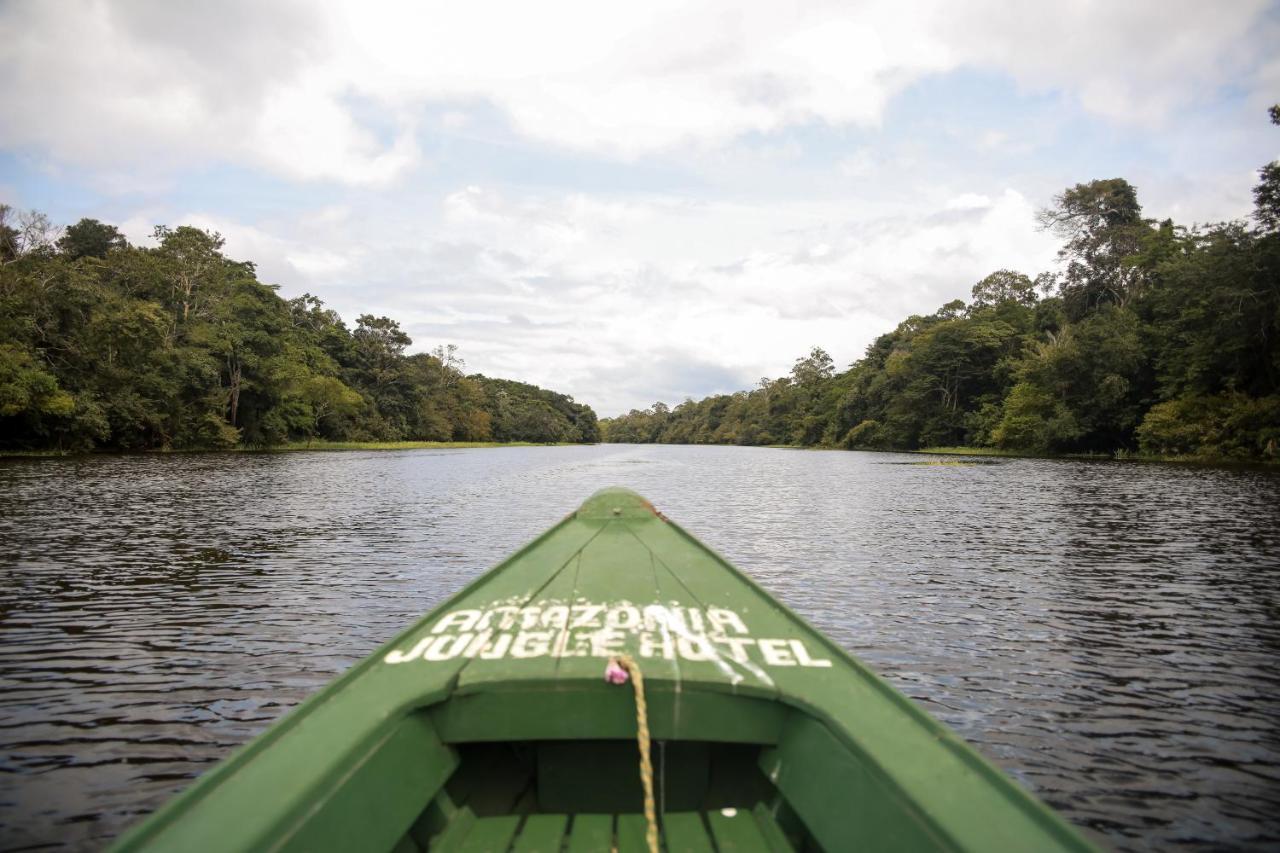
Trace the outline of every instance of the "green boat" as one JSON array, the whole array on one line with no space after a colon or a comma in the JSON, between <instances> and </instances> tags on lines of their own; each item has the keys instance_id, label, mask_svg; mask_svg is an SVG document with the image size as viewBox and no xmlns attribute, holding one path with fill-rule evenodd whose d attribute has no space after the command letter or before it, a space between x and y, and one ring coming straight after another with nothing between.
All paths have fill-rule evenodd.
<instances>
[{"instance_id":1,"label":"green boat","mask_svg":"<svg viewBox=\"0 0 1280 853\"><path fill-rule=\"evenodd\" d=\"M1093 849L1076 831L947 730L632 491L609 488L326 687L119 840L117 850L458 851L607 851L902 850L1033 851Z\"/></svg>"}]
</instances>

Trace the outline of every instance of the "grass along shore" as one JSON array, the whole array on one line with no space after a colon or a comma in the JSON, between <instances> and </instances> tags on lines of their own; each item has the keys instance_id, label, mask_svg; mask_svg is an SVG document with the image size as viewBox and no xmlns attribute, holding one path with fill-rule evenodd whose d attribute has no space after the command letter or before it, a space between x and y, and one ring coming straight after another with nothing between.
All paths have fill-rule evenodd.
<instances>
[{"instance_id":1,"label":"grass along shore","mask_svg":"<svg viewBox=\"0 0 1280 853\"><path fill-rule=\"evenodd\" d=\"M280 445L257 447L163 449L134 451L103 450L85 451L70 451L53 449L33 450L0 450L0 458L54 458L109 454L265 453L312 451L323 452L354 451L395 451L429 449L477 449L490 448L590 446L573 442L543 443L533 442L399 441L338 441L317 440L291 442ZM1051 454L968 446L942 446L908 450L869 448L842 448L822 445L806 446L802 445L772 444L763 447L792 450L852 450L866 452L926 455L1051 459L1109 460L1192 464L1217 466L1280 467L1280 460L1213 457L1145 455L1122 451L1112 454ZM687 445L692 446L727 446L723 445Z\"/></svg>"},{"instance_id":2,"label":"grass along shore","mask_svg":"<svg viewBox=\"0 0 1280 853\"><path fill-rule=\"evenodd\" d=\"M310 442L303 441L262 448L242 448L246 451L277 452L311 451L392 450L443 449L460 449L524 447L571 446L578 444L573 442L542 443L536 442L403 441L386 442L380 441L324 441L319 440Z\"/></svg>"},{"instance_id":3,"label":"grass along shore","mask_svg":"<svg viewBox=\"0 0 1280 853\"><path fill-rule=\"evenodd\" d=\"M849 448L827 445L802 445L772 444L763 446L775 449L826 451L846 451L912 455L994 457L1032 459L1068 459L1102 461L1150 462L1235 467L1280 467L1280 459L1224 457L1218 456L1170 456L1150 455L1121 450L1114 453L1042 453L973 446L938 446L915 449L904 449L859 447Z\"/></svg>"},{"instance_id":4,"label":"grass along shore","mask_svg":"<svg viewBox=\"0 0 1280 853\"><path fill-rule=\"evenodd\" d=\"M931 447L905 451L891 451L917 454L959 456L1000 457L1044 459L1073 459L1176 463L1223 466L1280 466L1280 460L1260 458L1244 458L1213 456L1167 456L1143 454L1121 450L1111 454L1085 453L1054 454L1025 452L983 447L952 446L948 447Z\"/></svg>"},{"instance_id":5,"label":"grass along shore","mask_svg":"<svg viewBox=\"0 0 1280 853\"><path fill-rule=\"evenodd\" d=\"M104 449L88 451L77 451L53 449L31 450L0 450L0 458L57 458L78 456L130 454L254 453L313 451L392 451L427 449L467 449L521 447L574 446L580 444L571 442L549 443L530 442L394 441L329 441L317 440L311 442L299 441L278 445L258 447L239 446L230 448L195 448L140 450L125 451Z\"/></svg>"}]
</instances>

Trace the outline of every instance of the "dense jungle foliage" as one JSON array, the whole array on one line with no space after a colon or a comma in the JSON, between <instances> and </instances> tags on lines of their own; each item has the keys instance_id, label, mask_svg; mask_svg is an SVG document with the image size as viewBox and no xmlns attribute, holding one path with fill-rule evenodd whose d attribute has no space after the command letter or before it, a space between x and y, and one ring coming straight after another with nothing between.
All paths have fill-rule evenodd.
<instances>
[{"instance_id":1,"label":"dense jungle foliage","mask_svg":"<svg viewBox=\"0 0 1280 853\"><path fill-rule=\"evenodd\" d=\"M189 227L155 229L156 248L131 247L115 227L88 218L60 231L42 215L0 208L0 448L61 450L218 448L273 445L296 440L387 440L592 442L600 440L594 411L566 396L523 383L465 374L454 345L406 356L411 340L391 318L361 315L353 330L313 295L286 300L257 278L253 264L225 258L220 236Z\"/></svg>"},{"instance_id":2,"label":"dense jungle foliage","mask_svg":"<svg viewBox=\"0 0 1280 853\"><path fill-rule=\"evenodd\" d=\"M1059 271L1032 278L1018 272L999 270L974 285L970 302L953 301L929 316L911 316L874 342L849 370L837 373L829 355L818 347L796 362L789 377L762 380L754 390L632 412L600 423L606 442L779 444L894 449L963 445L1045 453L1092 452L1228 458L1277 458L1280 442L1280 161L1261 168L1252 227L1242 221L1189 227L1143 218L1135 188L1122 179L1098 180L1069 188L1041 213L1041 224L1063 239ZM1271 108L1272 123L1280 124L1280 107Z\"/></svg>"}]
</instances>

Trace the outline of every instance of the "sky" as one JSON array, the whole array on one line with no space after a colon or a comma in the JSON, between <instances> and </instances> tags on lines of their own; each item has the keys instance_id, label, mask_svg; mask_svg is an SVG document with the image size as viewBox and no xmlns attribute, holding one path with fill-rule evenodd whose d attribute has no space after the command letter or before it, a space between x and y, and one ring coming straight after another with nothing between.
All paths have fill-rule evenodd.
<instances>
[{"instance_id":1,"label":"sky","mask_svg":"<svg viewBox=\"0 0 1280 853\"><path fill-rule=\"evenodd\" d=\"M259 276L289 298L310 291L349 321L366 312L399 320L419 351L456 343L469 371L528 381L570 394L603 415L749 388L821 345L842 368L908 315L933 312L997 268L1035 274L1055 269L1056 240L1035 228L1035 211L1073 183L1120 176L1135 184L1147 215L1188 225L1248 216L1257 168L1280 155L1280 133L1267 122L1266 107L1280 98L1280 7L1264 0L1064 0L1052 4L937 0L819 3L682 2L604 3L241 2L197 3L4 0L0 13L0 201L69 224L87 216L115 224L137 245L148 245L154 225L193 225L222 233L229 257L257 262Z\"/></svg>"}]
</instances>

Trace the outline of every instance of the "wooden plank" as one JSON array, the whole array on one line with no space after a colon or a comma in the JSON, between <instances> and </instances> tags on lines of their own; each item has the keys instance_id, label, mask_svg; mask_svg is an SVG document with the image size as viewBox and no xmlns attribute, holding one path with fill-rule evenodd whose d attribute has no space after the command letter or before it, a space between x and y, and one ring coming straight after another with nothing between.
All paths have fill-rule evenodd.
<instances>
[{"instance_id":1,"label":"wooden plank","mask_svg":"<svg viewBox=\"0 0 1280 853\"><path fill-rule=\"evenodd\" d=\"M752 808L752 814L760 828L768 849L773 853L790 853L794 849L774 815L765 804L761 803Z\"/></svg>"},{"instance_id":2,"label":"wooden plank","mask_svg":"<svg viewBox=\"0 0 1280 853\"><path fill-rule=\"evenodd\" d=\"M628 813L617 815L617 821L616 846L617 853L649 853L646 838L646 821L643 814Z\"/></svg>"},{"instance_id":3,"label":"wooden plank","mask_svg":"<svg viewBox=\"0 0 1280 853\"><path fill-rule=\"evenodd\" d=\"M589 681L513 686L492 685L466 696L459 696L432 709L432 718L445 742L536 741L577 739L628 740L635 738L634 700L630 688L606 685L601 678ZM651 734L654 739L762 744L777 743L789 709L777 702L705 690L683 683L678 693L671 684L645 682Z\"/></svg>"},{"instance_id":4,"label":"wooden plank","mask_svg":"<svg viewBox=\"0 0 1280 853\"><path fill-rule=\"evenodd\" d=\"M643 675L648 679L674 679L677 674L677 662L643 654L640 623L643 606L656 602L658 594L649 550L631 533L630 526L636 520L621 519L605 522L598 536L582 549L574 594L575 600L606 605L589 626L575 632L567 654L561 657L557 670L557 679L601 680L606 661L611 654L625 652L641 663Z\"/></svg>"},{"instance_id":5,"label":"wooden plank","mask_svg":"<svg viewBox=\"0 0 1280 853\"><path fill-rule=\"evenodd\" d=\"M610 850L613 844L613 833L614 819L612 815L598 814L577 814L572 819L567 853L598 853Z\"/></svg>"},{"instance_id":6,"label":"wooden plank","mask_svg":"<svg viewBox=\"0 0 1280 853\"><path fill-rule=\"evenodd\" d=\"M558 620L556 608L565 609L573 600L581 552L575 554L544 583L523 593L519 612L509 615L510 625L504 629L505 621L490 620L494 647L503 642L509 642L508 651L500 657L487 659L479 655L471 659L460 674L457 687L460 692L467 693L494 682L554 682L559 657L551 652L567 628L568 619ZM532 649L547 649L547 651L528 657L515 657ZM498 639L505 634L506 640Z\"/></svg>"},{"instance_id":7,"label":"wooden plank","mask_svg":"<svg viewBox=\"0 0 1280 853\"><path fill-rule=\"evenodd\" d=\"M639 753L635 741L590 742L566 741L538 744L538 800L543 809L555 812L639 812L643 806L643 790L639 772ZM708 768L706 744L690 743L670 743L662 751L656 744L652 750L656 786L663 789L666 806L674 810L689 810L699 808L706 795Z\"/></svg>"},{"instance_id":8,"label":"wooden plank","mask_svg":"<svg viewBox=\"0 0 1280 853\"><path fill-rule=\"evenodd\" d=\"M422 853L418 845L411 836L405 834L392 849L390 853Z\"/></svg>"},{"instance_id":9,"label":"wooden plank","mask_svg":"<svg viewBox=\"0 0 1280 853\"><path fill-rule=\"evenodd\" d=\"M456 764L453 750L440 741L426 714L414 714L406 718L380 743L350 769L346 778L315 804L308 820L300 822L277 849L303 851L365 847L387 849L408 832L419 815L443 785Z\"/></svg>"},{"instance_id":10,"label":"wooden plank","mask_svg":"<svg viewBox=\"0 0 1280 853\"><path fill-rule=\"evenodd\" d=\"M429 844L424 847L435 853L454 853L459 850L476 822L476 818L473 812L464 806L453 816L440 834L429 840Z\"/></svg>"},{"instance_id":11,"label":"wooden plank","mask_svg":"<svg viewBox=\"0 0 1280 853\"><path fill-rule=\"evenodd\" d=\"M562 814L530 814L522 826L512 849L512 853L559 853L569 818Z\"/></svg>"},{"instance_id":12,"label":"wooden plank","mask_svg":"<svg viewBox=\"0 0 1280 853\"><path fill-rule=\"evenodd\" d=\"M714 853L714 848L701 814L697 812L677 812L664 814L662 818L662 834L667 853Z\"/></svg>"},{"instance_id":13,"label":"wooden plank","mask_svg":"<svg viewBox=\"0 0 1280 853\"><path fill-rule=\"evenodd\" d=\"M710 776L706 789L705 796L699 805L702 810L712 810L727 807L751 807L772 797L775 792L774 786L765 778L758 765L759 747L734 744L717 744L710 748Z\"/></svg>"},{"instance_id":14,"label":"wooden plank","mask_svg":"<svg viewBox=\"0 0 1280 853\"><path fill-rule=\"evenodd\" d=\"M502 756L503 749L497 747L477 748L468 744L459 748L459 765L446 784L444 793L447 794L447 802L441 802L447 817L453 813L450 809L465 804L474 790L493 770Z\"/></svg>"},{"instance_id":15,"label":"wooden plank","mask_svg":"<svg viewBox=\"0 0 1280 853\"><path fill-rule=\"evenodd\" d=\"M717 810L713 810L707 813L708 823L717 848L720 853L739 853L739 851L751 851L751 853L770 849L757 821L750 811L729 807Z\"/></svg>"},{"instance_id":16,"label":"wooden plank","mask_svg":"<svg viewBox=\"0 0 1280 853\"><path fill-rule=\"evenodd\" d=\"M516 833L521 818L517 814L477 819L471 831L458 849L458 853L505 853Z\"/></svg>"},{"instance_id":17,"label":"wooden plank","mask_svg":"<svg viewBox=\"0 0 1280 853\"><path fill-rule=\"evenodd\" d=\"M429 848L430 839L442 832L458 811L458 807L446 791L442 789L430 804L419 816L409 830L409 834L421 849Z\"/></svg>"},{"instance_id":18,"label":"wooden plank","mask_svg":"<svg viewBox=\"0 0 1280 853\"><path fill-rule=\"evenodd\" d=\"M516 810L517 804L526 793L532 784L532 774L530 768L512 759L499 762L485 778L477 782L466 802L469 807L480 817L486 817L504 815Z\"/></svg>"},{"instance_id":19,"label":"wooden plank","mask_svg":"<svg viewBox=\"0 0 1280 853\"><path fill-rule=\"evenodd\" d=\"M949 841L936 835L931 823L893 790L886 787L878 774L863 762L824 725L798 713L789 724L778 747L765 750L760 757L761 769L771 778L815 838L827 849L851 849L859 847L885 851L907 851L949 849Z\"/></svg>"}]
</instances>

